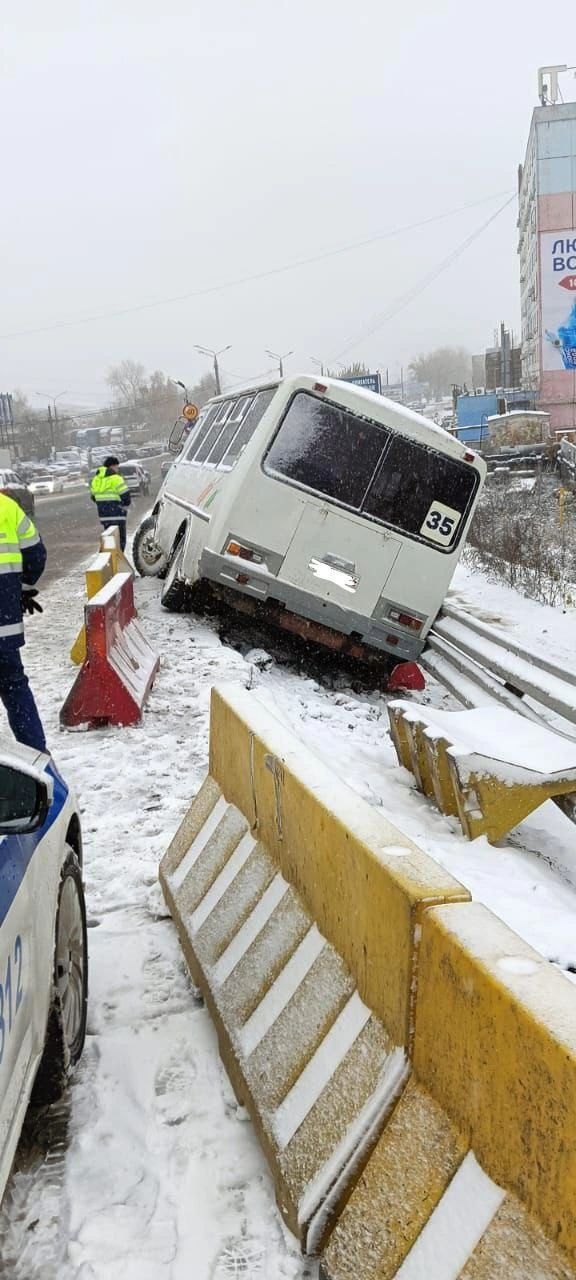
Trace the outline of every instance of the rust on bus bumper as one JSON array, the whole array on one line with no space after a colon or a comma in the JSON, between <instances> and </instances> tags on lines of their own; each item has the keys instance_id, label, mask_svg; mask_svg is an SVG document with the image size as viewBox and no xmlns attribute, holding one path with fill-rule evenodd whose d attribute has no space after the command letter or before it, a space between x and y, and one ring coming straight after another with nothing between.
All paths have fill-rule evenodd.
<instances>
[{"instance_id":1,"label":"rust on bus bumper","mask_svg":"<svg viewBox=\"0 0 576 1280\"><path fill-rule=\"evenodd\" d=\"M406 632L387 619L367 617L332 600L314 597L280 578L260 573L257 566L249 566L231 565L228 558L205 549L200 562L200 580L206 582L213 596L239 612L252 616L336 653L346 654L368 664L377 664L386 656L399 662L417 660L424 646L424 637Z\"/></svg>"}]
</instances>

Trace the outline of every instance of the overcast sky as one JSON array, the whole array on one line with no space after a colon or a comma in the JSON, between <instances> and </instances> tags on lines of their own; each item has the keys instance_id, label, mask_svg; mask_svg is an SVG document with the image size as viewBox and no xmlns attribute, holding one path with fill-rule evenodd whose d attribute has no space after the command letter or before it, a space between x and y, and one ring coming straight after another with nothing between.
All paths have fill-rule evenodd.
<instances>
[{"instance_id":1,"label":"overcast sky","mask_svg":"<svg viewBox=\"0 0 576 1280\"><path fill-rule=\"evenodd\" d=\"M3 242L1 335L39 329L209 289L445 214L437 222L267 278L114 317L0 339L0 391L22 387L39 406L35 392L70 392L66 400L96 405L105 401L108 366L128 357L191 382L208 367L193 345L233 348L221 359L229 381L268 370L267 349L296 352L286 367L304 369L311 355L327 361L355 359L389 368L392 379L414 354L444 342L483 350L500 320L519 328L515 201L434 283L395 315L388 315L515 191L517 164L523 159L540 64L570 61L563 21L546 24L542 4L487 0L474 13L460 0L412 0L411 5L376 0L54 0L4 0L0 59ZM575 97L573 79L563 77L564 95Z\"/></svg>"}]
</instances>

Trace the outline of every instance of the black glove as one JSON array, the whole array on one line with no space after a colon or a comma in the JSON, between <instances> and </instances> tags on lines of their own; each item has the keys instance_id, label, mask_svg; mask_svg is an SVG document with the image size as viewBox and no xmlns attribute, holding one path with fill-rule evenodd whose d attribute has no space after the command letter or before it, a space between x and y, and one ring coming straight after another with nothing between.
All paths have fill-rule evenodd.
<instances>
[{"instance_id":1,"label":"black glove","mask_svg":"<svg viewBox=\"0 0 576 1280\"><path fill-rule=\"evenodd\" d=\"M35 598L38 594L37 590L32 588L27 590L22 590L21 603L22 613L34 614L35 612L42 613L43 609L42 607Z\"/></svg>"}]
</instances>

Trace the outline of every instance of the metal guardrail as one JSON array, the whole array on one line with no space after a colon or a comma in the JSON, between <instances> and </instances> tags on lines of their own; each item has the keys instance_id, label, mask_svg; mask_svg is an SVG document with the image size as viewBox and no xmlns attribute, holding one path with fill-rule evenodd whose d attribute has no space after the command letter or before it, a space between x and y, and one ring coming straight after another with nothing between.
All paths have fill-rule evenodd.
<instances>
[{"instance_id":1,"label":"metal guardrail","mask_svg":"<svg viewBox=\"0 0 576 1280\"><path fill-rule=\"evenodd\" d=\"M574 485L576 481L576 445L565 438L561 441L559 454L560 470L562 481L564 484Z\"/></svg>"},{"instance_id":2,"label":"metal guardrail","mask_svg":"<svg viewBox=\"0 0 576 1280\"><path fill-rule=\"evenodd\" d=\"M528 719L572 740L576 739L576 671L570 671L506 634L450 604L446 604L428 638L427 647L419 663L466 707L501 705L513 710ZM576 792L555 801L572 820L576 822Z\"/></svg>"}]
</instances>

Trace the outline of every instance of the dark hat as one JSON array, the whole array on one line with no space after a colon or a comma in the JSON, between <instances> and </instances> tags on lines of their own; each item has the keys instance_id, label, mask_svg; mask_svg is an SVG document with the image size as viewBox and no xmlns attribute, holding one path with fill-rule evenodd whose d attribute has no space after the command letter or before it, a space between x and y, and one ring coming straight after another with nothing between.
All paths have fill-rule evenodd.
<instances>
[{"instance_id":1,"label":"dark hat","mask_svg":"<svg viewBox=\"0 0 576 1280\"><path fill-rule=\"evenodd\" d=\"M107 468L119 465L119 461L118 457L112 455L105 458L103 466Z\"/></svg>"}]
</instances>

